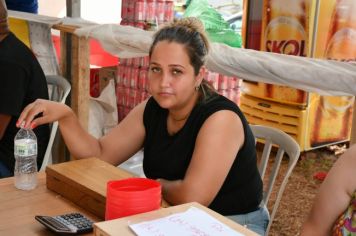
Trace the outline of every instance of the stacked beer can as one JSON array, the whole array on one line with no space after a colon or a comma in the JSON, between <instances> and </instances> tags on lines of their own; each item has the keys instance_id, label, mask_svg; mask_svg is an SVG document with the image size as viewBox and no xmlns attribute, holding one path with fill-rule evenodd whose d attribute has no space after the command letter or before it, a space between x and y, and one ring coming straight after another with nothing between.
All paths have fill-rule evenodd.
<instances>
[{"instance_id":1,"label":"stacked beer can","mask_svg":"<svg viewBox=\"0 0 356 236\"><path fill-rule=\"evenodd\" d=\"M118 114L119 122L128 114L130 110L149 96L146 89L147 83L147 77L149 62L148 57L140 57L136 58L128 58L126 59L120 58L120 63L118 66L118 72L116 90L118 109ZM121 25L127 25L140 28L146 30L156 30L158 25L168 22L173 21L174 15L174 2L170 0L122 0L121 18L122 17Z\"/></svg>"},{"instance_id":2,"label":"stacked beer can","mask_svg":"<svg viewBox=\"0 0 356 236\"><path fill-rule=\"evenodd\" d=\"M174 17L174 2L171 0L122 0L122 6L121 15L122 19L121 24L124 25L128 25L140 28L146 30L156 30L157 26L165 22L173 21Z\"/></svg>"},{"instance_id":3,"label":"stacked beer can","mask_svg":"<svg viewBox=\"0 0 356 236\"><path fill-rule=\"evenodd\" d=\"M116 91L118 110L118 118L120 122L130 111L134 107L146 99L149 95L147 92L147 85L148 61L148 56L144 57L125 59L121 59L118 68L117 82L116 87Z\"/></svg>"},{"instance_id":4,"label":"stacked beer can","mask_svg":"<svg viewBox=\"0 0 356 236\"><path fill-rule=\"evenodd\" d=\"M226 97L234 102L238 105L240 104L240 92L241 90L242 80L236 77L223 75L215 72L209 71L207 70L206 75L205 73L205 78L218 92L220 94Z\"/></svg>"}]
</instances>

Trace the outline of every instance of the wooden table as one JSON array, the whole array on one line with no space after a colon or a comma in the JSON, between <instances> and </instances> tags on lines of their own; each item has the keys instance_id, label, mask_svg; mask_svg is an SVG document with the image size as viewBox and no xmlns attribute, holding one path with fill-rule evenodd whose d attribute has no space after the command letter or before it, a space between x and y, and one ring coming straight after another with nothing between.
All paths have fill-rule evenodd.
<instances>
[{"instance_id":1,"label":"wooden table","mask_svg":"<svg viewBox=\"0 0 356 236\"><path fill-rule=\"evenodd\" d=\"M95 222L99 222L94 226L98 234L96 235L134 235L127 225L127 221L141 221L153 217L162 217L167 215L185 210L191 206L201 208L213 216L233 229L246 235L255 235L254 233L217 213L196 203L191 203L167 208L163 208L159 210L127 217L111 221L102 222L103 220L56 193L48 189L46 185L46 178L52 175L46 176L46 172L39 172L38 177L38 186L33 190L27 191L16 189L14 185L14 177L8 178L0 179L0 235L23 235L27 236L38 235L56 235L34 219L35 215L47 215L51 216L75 212L80 212ZM71 163L64 163L51 166L53 172L56 170L69 178L74 175L80 176L82 186L87 186L86 181L90 180L92 174L98 172L98 168L104 168L105 170L99 179L104 178L115 174L110 174L111 166L95 158L89 158L85 160L74 161ZM127 177L132 175L122 170L115 168L118 179ZM80 165L85 166L85 169L92 169L92 173L86 173L78 174L74 169L78 169L82 172ZM169 206L164 200L162 206ZM98 183L95 188L90 188L98 190ZM105 179L100 182L107 182ZM94 235L92 233L85 235ZM103 191L98 191L98 194Z\"/></svg>"},{"instance_id":2,"label":"wooden table","mask_svg":"<svg viewBox=\"0 0 356 236\"><path fill-rule=\"evenodd\" d=\"M106 182L113 179L121 179L133 177L133 174L122 169L113 166L96 158L85 159L67 162L48 166L46 172L39 172L38 176L39 182L37 187L33 190L29 191L19 190L14 187L14 177L8 178L0 179L0 235L55 235L34 219L34 215L47 215L51 216L74 212L80 212L95 222L103 221L105 208L106 190ZM163 199L162 207L170 206Z\"/></svg>"},{"instance_id":3,"label":"wooden table","mask_svg":"<svg viewBox=\"0 0 356 236\"><path fill-rule=\"evenodd\" d=\"M95 222L101 221L100 219L57 194L46 188L46 176L44 172L39 172L39 183L35 190L27 191L19 190L14 187L14 181L13 177L10 178L0 179L0 235L24 235L28 236L35 235L55 235L34 219L34 215L57 215L72 212L78 212L82 213ZM90 236L94 234L86 234Z\"/></svg>"}]
</instances>

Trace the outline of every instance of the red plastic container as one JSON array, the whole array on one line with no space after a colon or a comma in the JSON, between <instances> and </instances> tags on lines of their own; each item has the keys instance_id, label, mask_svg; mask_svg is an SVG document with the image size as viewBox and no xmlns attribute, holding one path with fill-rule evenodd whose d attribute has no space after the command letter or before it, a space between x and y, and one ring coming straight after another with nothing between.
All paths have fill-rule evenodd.
<instances>
[{"instance_id":1,"label":"red plastic container","mask_svg":"<svg viewBox=\"0 0 356 236\"><path fill-rule=\"evenodd\" d=\"M161 186L159 182L151 179L141 178L128 178L128 179L113 181L109 181L107 184L107 192L106 205L105 220L109 220L118 218L150 211L155 210L160 208L161 202Z\"/></svg>"}]
</instances>

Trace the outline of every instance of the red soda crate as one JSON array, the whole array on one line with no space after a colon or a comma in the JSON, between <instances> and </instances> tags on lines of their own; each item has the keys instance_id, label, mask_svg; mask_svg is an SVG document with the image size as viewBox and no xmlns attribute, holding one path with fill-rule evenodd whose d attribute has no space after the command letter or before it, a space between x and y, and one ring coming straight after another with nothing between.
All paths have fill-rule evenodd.
<instances>
[{"instance_id":1,"label":"red soda crate","mask_svg":"<svg viewBox=\"0 0 356 236\"><path fill-rule=\"evenodd\" d=\"M146 25L144 21L136 21L135 23L135 27L138 28L139 28L143 30L145 29Z\"/></svg>"},{"instance_id":2,"label":"red soda crate","mask_svg":"<svg viewBox=\"0 0 356 236\"><path fill-rule=\"evenodd\" d=\"M118 67L117 71L117 75L116 84L119 86L123 86L124 72L124 70L125 66L121 64L119 64Z\"/></svg>"},{"instance_id":3,"label":"red soda crate","mask_svg":"<svg viewBox=\"0 0 356 236\"><path fill-rule=\"evenodd\" d=\"M121 7L121 18L123 19L127 19L127 15L128 1L130 0L122 0Z\"/></svg>"},{"instance_id":4,"label":"red soda crate","mask_svg":"<svg viewBox=\"0 0 356 236\"><path fill-rule=\"evenodd\" d=\"M241 92L240 88L235 88L237 89L232 89L233 95L233 100L239 107L240 103Z\"/></svg>"},{"instance_id":5,"label":"red soda crate","mask_svg":"<svg viewBox=\"0 0 356 236\"><path fill-rule=\"evenodd\" d=\"M148 68L149 66L149 56L144 56L146 57L143 57L142 65L140 66Z\"/></svg>"},{"instance_id":6,"label":"red soda crate","mask_svg":"<svg viewBox=\"0 0 356 236\"><path fill-rule=\"evenodd\" d=\"M207 71L206 76L207 81L214 87L214 89L218 90L219 78L219 74L215 72Z\"/></svg>"},{"instance_id":7,"label":"red soda crate","mask_svg":"<svg viewBox=\"0 0 356 236\"><path fill-rule=\"evenodd\" d=\"M126 58L126 66L132 66L133 62L133 58Z\"/></svg>"},{"instance_id":8,"label":"red soda crate","mask_svg":"<svg viewBox=\"0 0 356 236\"><path fill-rule=\"evenodd\" d=\"M128 0L127 7L127 11L126 18L129 22L134 20L135 8L135 1L129 0Z\"/></svg>"},{"instance_id":9,"label":"red soda crate","mask_svg":"<svg viewBox=\"0 0 356 236\"><path fill-rule=\"evenodd\" d=\"M135 2L134 15L134 21L143 21L147 18L145 16L146 2L144 0L139 0Z\"/></svg>"},{"instance_id":10,"label":"red soda crate","mask_svg":"<svg viewBox=\"0 0 356 236\"><path fill-rule=\"evenodd\" d=\"M128 58L120 58L120 65L125 66L126 66L127 62L126 63L127 59Z\"/></svg>"},{"instance_id":11,"label":"red soda crate","mask_svg":"<svg viewBox=\"0 0 356 236\"><path fill-rule=\"evenodd\" d=\"M126 107L128 107L130 102L129 99L130 101L130 88L126 88L125 86L124 90L123 103L123 105Z\"/></svg>"},{"instance_id":12,"label":"red soda crate","mask_svg":"<svg viewBox=\"0 0 356 236\"><path fill-rule=\"evenodd\" d=\"M125 73L123 83L124 87L130 87L131 72L132 68L131 66L126 66L125 69Z\"/></svg>"},{"instance_id":13,"label":"red soda crate","mask_svg":"<svg viewBox=\"0 0 356 236\"><path fill-rule=\"evenodd\" d=\"M142 101L142 94L141 90L137 89L136 98L136 105L140 104Z\"/></svg>"},{"instance_id":14,"label":"red soda crate","mask_svg":"<svg viewBox=\"0 0 356 236\"><path fill-rule=\"evenodd\" d=\"M146 90L147 88L147 84L148 80L147 75L148 71L147 68L140 68L139 73L138 88L142 90Z\"/></svg>"},{"instance_id":15,"label":"red soda crate","mask_svg":"<svg viewBox=\"0 0 356 236\"><path fill-rule=\"evenodd\" d=\"M227 89L232 89L237 87L237 78L235 77L229 76L228 78Z\"/></svg>"},{"instance_id":16,"label":"red soda crate","mask_svg":"<svg viewBox=\"0 0 356 236\"><path fill-rule=\"evenodd\" d=\"M129 93L127 106L132 109L135 105L135 93L134 89L130 89Z\"/></svg>"},{"instance_id":17,"label":"red soda crate","mask_svg":"<svg viewBox=\"0 0 356 236\"><path fill-rule=\"evenodd\" d=\"M141 97L142 101L146 100L147 99L151 96L147 91L141 91Z\"/></svg>"},{"instance_id":18,"label":"red soda crate","mask_svg":"<svg viewBox=\"0 0 356 236\"><path fill-rule=\"evenodd\" d=\"M137 67L132 67L131 73L130 86L131 88L136 89L138 88L139 80L139 68Z\"/></svg>"},{"instance_id":19,"label":"red soda crate","mask_svg":"<svg viewBox=\"0 0 356 236\"><path fill-rule=\"evenodd\" d=\"M123 119L128 115L131 110L132 109L128 107L124 107L123 118Z\"/></svg>"},{"instance_id":20,"label":"red soda crate","mask_svg":"<svg viewBox=\"0 0 356 236\"><path fill-rule=\"evenodd\" d=\"M120 23L120 25L125 26L129 25L129 23L128 19L124 18L123 17Z\"/></svg>"},{"instance_id":21,"label":"red soda crate","mask_svg":"<svg viewBox=\"0 0 356 236\"><path fill-rule=\"evenodd\" d=\"M117 107L118 113L118 122L122 121L124 117L124 107L122 105L118 105Z\"/></svg>"},{"instance_id":22,"label":"red soda crate","mask_svg":"<svg viewBox=\"0 0 356 236\"><path fill-rule=\"evenodd\" d=\"M156 3L156 17L159 24L164 22L165 8L165 1L159 0Z\"/></svg>"},{"instance_id":23,"label":"red soda crate","mask_svg":"<svg viewBox=\"0 0 356 236\"><path fill-rule=\"evenodd\" d=\"M124 101L125 92L125 88L121 86L116 86L116 91L117 103L118 105L122 105L123 106L125 104Z\"/></svg>"},{"instance_id":24,"label":"red soda crate","mask_svg":"<svg viewBox=\"0 0 356 236\"><path fill-rule=\"evenodd\" d=\"M228 88L228 83L229 77L225 75L220 74L219 76L218 89L219 90L224 90Z\"/></svg>"},{"instance_id":25,"label":"red soda crate","mask_svg":"<svg viewBox=\"0 0 356 236\"><path fill-rule=\"evenodd\" d=\"M228 90L224 89L219 89L218 92L220 94L223 96L226 96L224 97L229 98Z\"/></svg>"},{"instance_id":26,"label":"red soda crate","mask_svg":"<svg viewBox=\"0 0 356 236\"><path fill-rule=\"evenodd\" d=\"M130 20L129 19L128 26L135 27L135 21L134 20Z\"/></svg>"},{"instance_id":27,"label":"red soda crate","mask_svg":"<svg viewBox=\"0 0 356 236\"><path fill-rule=\"evenodd\" d=\"M166 1L165 4L164 21L166 22L170 22L174 20L174 2L172 1Z\"/></svg>"},{"instance_id":28,"label":"red soda crate","mask_svg":"<svg viewBox=\"0 0 356 236\"><path fill-rule=\"evenodd\" d=\"M142 57L135 57L137 58L133 58L132 61L132 65L135 67L140 67L142 63Z\"/></svg>"},{"instance_id":29,"label":"red soda crate","mask_svg":"<svg viewBox=\"0 0 356 236\"><path fill-rule=\"evenodd\" d=\"M156 1L154 0L147 0L146 5L146 21L149 22L155 22L156 12Z\"/></svg>"}]
</instances>

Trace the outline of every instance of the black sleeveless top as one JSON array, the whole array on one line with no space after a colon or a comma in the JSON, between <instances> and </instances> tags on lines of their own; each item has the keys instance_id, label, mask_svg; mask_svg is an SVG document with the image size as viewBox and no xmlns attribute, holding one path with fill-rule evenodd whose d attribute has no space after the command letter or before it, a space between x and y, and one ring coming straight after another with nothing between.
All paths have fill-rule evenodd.
<instances>
[{"instance_id":1,"label":"black sleeveless top","mask_svg":"<svg viewBox=\"0 0 356 236\"><path fill-rule=\"evenodd\" d=\"M194 150L196 138L200 129L207 118L214 113L221 110L229 110L235 112L241 119L244 129L245 141L240 151L236 154L236 158L221 188L209 208L221 214L225 215L244 214L258 209L259 204L262 199L262 192L263 184L257 168L255 143L253 135L245 118L236 104L221 95L219 95L207 101L199 103L194 107L184 126L173 136L169 135L167 128L167 121L168 109L162 109L152 97L147 102L144 113L144 124L146 132L146 136L144 144L144 153L143 168L146 176L153 179L160 178L171 180L183 179L192 156Z\"/></svg>"}]
</instances>

